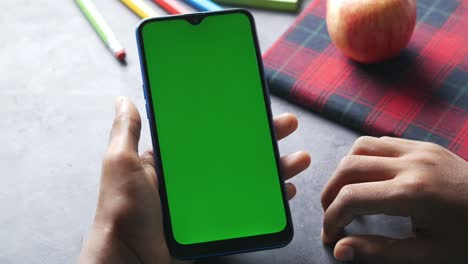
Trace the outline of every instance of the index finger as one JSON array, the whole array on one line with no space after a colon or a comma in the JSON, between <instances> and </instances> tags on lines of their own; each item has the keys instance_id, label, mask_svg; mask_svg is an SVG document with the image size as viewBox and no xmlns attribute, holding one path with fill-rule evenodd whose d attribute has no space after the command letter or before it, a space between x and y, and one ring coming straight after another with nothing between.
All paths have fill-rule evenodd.
<instances>
[{"instance_id":1,"label":"index finger","mask_svg":"<svg viewBox=\"0 0 468 264\"><path fill-rule=\"evenodd\" d=\"M382 181L393 179L398 173L401 168L400 164L396 162L394 158L366 156L359 156L351 155L343 158L335 171L323 190L321 196L322 207L326 210L336 197L341 189L348 184Z\"/></svg>"},{"instance_id":2,"label":"index finger","mask_svg":"<svg viewBox=\"0 0 468 264\"><path fill-rule=\"evenodd\" d=\"M352 222L354 218L358 216L382 214L396 216L410 216L410 210L409 203L406 201L401 188L397 187L395 179L381 182L371 182L347 185L341 189L339 193L335 199L325 212L323 222L323 238L325 243L330 243L339 239L343 229L345 227Z\"/></svg>"},{"instance_id":3,"label":"index finger","mask_svg":"<svg viewBox=\"0 0 468 264\"><path fill-rule=\"evenodd\" d=\"M298 126L298 121L296 116L292 114L288 113L286 113L281 115L274 118L274 126L276 134L277 140L280 140L288 136L294 132L297 128Z\"/></svg>"},{"instance_id":4,"label":"index finger","mask_svg":"<svg viewBox=\"0 0 468 264\"><path fill-rule=\"evenodd\" d=\"M388 137L381 137L381 138L366 136L362 136L356 140L351 149L349 154L354 155L374 156L389 157L399 157L411 151L414 147L413 148L414 143L412 141L404 139Z\"/></svg>"}]
</instances>

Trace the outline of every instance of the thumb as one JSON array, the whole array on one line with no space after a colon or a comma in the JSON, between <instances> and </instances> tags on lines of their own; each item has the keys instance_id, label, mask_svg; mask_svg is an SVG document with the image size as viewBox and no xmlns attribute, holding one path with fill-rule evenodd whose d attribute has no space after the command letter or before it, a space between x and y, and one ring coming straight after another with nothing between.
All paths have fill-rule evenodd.
<instances>
[{"instance_id":1,"label":"thumb","mask_svg":"<svg viewBox=\"0 0 468 264\"><path fill-rule=\"evenodd\" d=\"M109 149L112 152L122 153L123 152L138 153L138 144L140 136L141 126L141 119L138 111L134 104L126 97L117 97L115 104L115 116L110 134Z\"/></svg>"},{"instance_id":2,"label":"thumb","mask_svg":"<svg viewBox=\"0 0 468 264\"><path fill-rule=\"evenodd\" d=\"M342 239L335 244L334 254L335 258L340 261L352 261L356 263L377 263L381 264L412 263L438 263L435 258L436 247L432 246L427 240L423 240L419 238L397 239L382 236L368 235L361 235L357 236L350 236Z\"/></svg>"}]
</instances>

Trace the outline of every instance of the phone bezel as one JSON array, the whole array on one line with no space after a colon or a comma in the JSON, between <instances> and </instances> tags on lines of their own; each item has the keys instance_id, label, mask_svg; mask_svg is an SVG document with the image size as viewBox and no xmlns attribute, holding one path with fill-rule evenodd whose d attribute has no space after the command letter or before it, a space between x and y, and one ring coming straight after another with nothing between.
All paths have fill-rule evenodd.
<instances>
[{"instance_id":1,"label":"phone bezel","mask_svg":"<svg viewBox=\"0 0 468 264\"><path fill-rule=\"evenodd\" d=\"M150 18L141 21L138 25L136 31L136 35L141 67L144 94L146 102L146 111L150 126L152 142L154 151L155 163L158 179L162 210L163 210L163 220L166 242L170 252L174 257L185 260L190 260L209 257L270 249L282 247L290 243L294 234L290 210L285 188L284 179L280 162L280 157L275 133L268 89L264 74L262 58L258 41L254 19L249 11L242 9L229 9L220 11L195 13L180 15ZM277 170L279 177L286 219L286 225L284 229L277 233L230 239L218 241L187 245L181 244L176 241L173 234L168 205L164 176L159 148L159 141L151 93L149 86L149 79L144 46L142 31L145 25L149 23L171 20L176 20L199 21L209 16L219 16L228 15L234 13L239 13L245 15L249 20L256 53L258 68L260 75L262 86L265 109L267 113L271 138L274 149L275 158ZM193 26L198 26L199 23Z\"/></svg>"}]
</instances>

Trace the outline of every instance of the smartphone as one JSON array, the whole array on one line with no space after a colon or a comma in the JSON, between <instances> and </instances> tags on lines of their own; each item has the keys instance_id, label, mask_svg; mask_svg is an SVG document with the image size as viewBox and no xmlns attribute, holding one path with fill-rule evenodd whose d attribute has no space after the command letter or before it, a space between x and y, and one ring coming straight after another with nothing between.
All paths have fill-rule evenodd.
<instances>
[{"instance_id":1,"label":"smartphone","mask_svg":"<svg viewBox=\"0 0 468 264\"><path fill-rule=\"evenodd\" d=\"M180 259L192 259L275 248L287 245L293 237L293 228L280 165L280 159L274 129L268 91L264 77L261 57L253 17L248 11L240 9L153 18L141 21L136 30L148 117L150 125L163 212L164 228L167 245L172 255Z\"/></svg>"}]
</instances>

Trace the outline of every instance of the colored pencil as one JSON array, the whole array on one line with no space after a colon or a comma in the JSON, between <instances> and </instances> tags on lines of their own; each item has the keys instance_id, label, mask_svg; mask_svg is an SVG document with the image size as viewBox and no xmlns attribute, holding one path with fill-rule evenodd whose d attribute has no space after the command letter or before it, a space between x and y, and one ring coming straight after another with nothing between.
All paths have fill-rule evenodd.
<instances>
[{"instance_id":1,"label":"colored pencil","mask_svg":"<svg viewBox=\"0 0 468 264\"><path fill-rule=\"evenodd\" d=\"M140 0L122 0L120 1L124 4L133 12L138 16L143 19L145 18L158 16L158 14L151 6L147 5L144 1Z\"/></svg>"},{"instance_id":2,"label":"colored pencil","mask_svg":"<svg viewBox=\"0 0 468 264\"><path fill-rule=\"evenodd\" d=\"M220 4L228 4L243 6L247 6L261 8L272 9L286 11L297 11L298 9L300 0L213 0L216 2Z\"/></svg>"},{"instance_id":3,"label":"colored pencil","mask_svg":"<svg viewBox=\"0 0 468 264\"><path fill-rule=\"evenodd\" d=\"M153 0L153 1L164 9L170 14L181 14L190 13L191 11L179 2L175 0Z\"/></svg>"},{"instance_id":4,"label":"colored pencil","mask_svg":"<svg viewBox=\"0 0 468 264\"><path fill-rule=\"evenodd\" d=\"M223 8L217 4L209 0L182 0L186 3L192 6L196 9L200 11L216 11L223 10Z\"/></svg>"},{"instance_id":5,"label":"colored pencil","mask_svg":"<svg viewBox=\"0 0 468 264\"><path fill-rule=\"evenodd\" d=\"M124 49L107 23L99 12L96 7L91 0L76 0L77 5L90 23L93 27L96 32L107 47L118 60L123 61L125 60L126 54Z\"/></svg>"}]
</instances>

